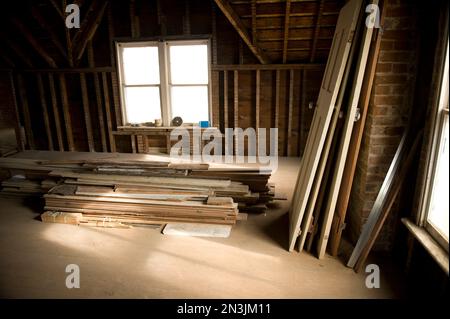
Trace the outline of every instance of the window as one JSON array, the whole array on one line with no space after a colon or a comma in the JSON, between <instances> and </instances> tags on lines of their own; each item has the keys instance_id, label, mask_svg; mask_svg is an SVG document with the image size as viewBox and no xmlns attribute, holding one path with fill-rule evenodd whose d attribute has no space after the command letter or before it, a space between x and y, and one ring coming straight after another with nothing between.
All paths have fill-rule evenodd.
<instances>
[{"instance_id":1,"label":"window","mask_svg":"<svg viewBox=\"0 0 450 319\"><path fill-rule=\"evenodd\" d=\"M449 236L449 118L449 103L448 99L449 89L449 78L448 74L449 70L449 49L447 44L447 50L445 66L441 85L441 89L439 105L436 116L436 122L429 170L430 174L428 189L429 189L424 208L424 221L425 227L434 238L444 247L448 250Z\"/></svg>"},{"instance_id":2,"label":"window","mask_svg":"<svg viewBox=\"0 0 450 319\"><path fill-rule=\"evenodd\" d=\"M177 116L181 117L184 123L197 123L201 121L210 121L210 94L209 45L208 40L184 40L180 41L118 43L117 47L122 106L124 123L138 123L153 122L157 119L161 119L164 124L169 126L173 118Z\"/></svg>"}]
</instances>

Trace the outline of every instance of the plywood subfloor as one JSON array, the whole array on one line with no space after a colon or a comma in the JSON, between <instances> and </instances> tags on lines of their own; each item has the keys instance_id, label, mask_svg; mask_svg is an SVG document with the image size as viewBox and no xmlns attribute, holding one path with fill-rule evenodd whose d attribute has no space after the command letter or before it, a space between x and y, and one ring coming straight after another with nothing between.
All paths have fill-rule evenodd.
<instances>
[{"instance_id":1,"label":"plywood subfloor","mask_svg":"<svg viewBox=\"0 0 450 319\"><path fill-rule=\"evenodd\" d=\"M327 256L322 261L306 253L290 253L286 250L288 230L288 201L280 202L263 215L249 215L248 220L239 222L233 229L229 238L212 238L164 236L156 229L137 228L131 229L109 229L89 228L58 224L46 224L38 220L40 203L35 201L23 203L16 199L0 199L0 297L39 298L194 298L383 298L398 297L402 295L399 274L383 260L378 261L381 271L381 289L369 289L365 287L365 274L356 274L344 265L344 261ZM279 169L271 181L277 184L277 190L286 193L290 199L298 168L299 158L280 158ZM81 272L81 289L67 289L65 285L66 274L65 269L68 264L78 264Z\"/></svg>"}]
</instances>

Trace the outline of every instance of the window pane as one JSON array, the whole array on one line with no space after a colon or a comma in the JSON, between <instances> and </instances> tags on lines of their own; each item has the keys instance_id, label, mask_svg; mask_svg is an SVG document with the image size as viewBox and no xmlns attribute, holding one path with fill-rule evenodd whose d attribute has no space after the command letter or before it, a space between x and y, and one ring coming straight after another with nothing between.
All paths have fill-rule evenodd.
<instances>
[{"instance_id":1,"label":"window pane","mask_svg":"<svg viewBox=\"0 0 450 319\"><path fill-rule=\"evenodd\" d=\"M127 47L123 49L123 57L124 81L126 85L147 84L160 84L159 71L158 47Z\"/></svg>"},{"instance_id":2,"label":"window pane","mask_svg":"<svg viewBox=\"0 0 450 319\"><path fill-rule=\"evenodd\" d=\"M181 87L173 86L171 89L172 117L179 116L182 118L184 123L197 123L200 121L205 121L209 120L208 103L208 91L207 86L197 86Z\"/></svg>"},{"instance_id":3,"label":"window pane","mask_svg":"<svg viewBox=\"0 0 450 319\"><path fill-rule=\"evenodd\" d=\"M125 87L125 97L126 107L127 121L130 123L135 123L154 122L155 119L161 119L160 96L159 91L159 87Z\"/></svg>"},{"instance_id":4,"label":"window pane","mask_svg":"<svg viewBox=\"0 0 450 319\"><path fill-rule=\"evenodd\" d=\"M448 242L449 234L449 130L448 115L446 115L441 142L440 152L436 168L434 184L432 192L431 202L428 217L428 222L432 224L444 237Z\"/></svg>"},{"instance_id":5,"label":"window pane","mask_svg":"<svg viewBox=\"0 0 450 319\"><path fill-rule=\"evenodd\" d=\"M208 84L208 64L207 45L169 45L170 57L171 84Z\"/></svg>"}]
</instances>

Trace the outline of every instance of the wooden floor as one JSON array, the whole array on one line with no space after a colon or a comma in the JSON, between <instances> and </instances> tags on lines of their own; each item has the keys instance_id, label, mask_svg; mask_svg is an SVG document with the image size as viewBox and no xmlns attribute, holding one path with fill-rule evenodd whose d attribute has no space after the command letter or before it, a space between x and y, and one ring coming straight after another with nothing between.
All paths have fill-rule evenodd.
<instances>
[{"instance_id":1,"label":"wooden floor","mask_svg":"<svg viewBox=\"0 0 450 319\"><path fill-rule=\"evenodd\" d=\"M374 260L381 268L381 289L368 289L365 285L365 273L357 274L344 266L344 259L336 259L327 255L322 261L306 253L287 252L288 220L287 213L289 201L278 202L266 214L250 215L247 221L240 221L232 230L230 238L188 238L164 235L157 229L138 228L128 229L103 229L41 223L38 218L42 204L36 201L23 203L15 199L0 199L0 296L16 298L191 298L389 298L402 296L401 276L387 260ZM290 199L298 168L299 158L280 158L278 170L270 181L276 183L277 191L286 193ZM67 289L65 285L66 274L65 269L68 264L79 264L81 275L81 289Z\"/></svg>"}]
</instances>

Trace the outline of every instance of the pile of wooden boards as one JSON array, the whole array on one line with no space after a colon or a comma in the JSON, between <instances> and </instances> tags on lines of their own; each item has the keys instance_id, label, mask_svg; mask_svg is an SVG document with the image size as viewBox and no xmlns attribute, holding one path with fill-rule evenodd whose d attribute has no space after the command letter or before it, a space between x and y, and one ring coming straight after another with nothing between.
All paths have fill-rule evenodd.
<instances>
[{"instance_id":1,"label":"pile of wooden boards","mask_svg":"<svg viewBox=\"0 0 450 319\"><path fill-rule=\"evenodd\" d=\"M19 181L16 176L2 182L3 189L0 193L11 190L13 186L18 187L18 191L31 190L37 194L44 194L45 204L45 212L41 218L45 221L96 225L106 227L128 227L132 225L162 224L169 222L188 222L233 225L239 219L246 218L238 211L260 211L266 209L266 204L274 200L274 188L268 182L271 173L260 173L259 169L251 168L212 167L203 163L175 163L155 161L87 160L41 160L21 159L19 153L17 158L0 158L0 168L11 170L11 174L19 172L24 176Z\"/></svg>"},{"instance_id":2,"label":"pile of wooden boards","mask_svg":"<svg viewBox=\"0 0 450 319\"><path fill-rule=\"evenodd\" d=\"M330 238L331 254L337 255L347 208L367 111L379 49L381 36L374 29L366 26L365 4L378 4L377 0L366 1L350 0L343 8L340 13L330 54L318 99L318 103L311 126L297 182L290 214L290 237L289 250L293 250L297 242L301 252L305 246L309 251L316 244L317 257L323 258Z\"/></svg>"}]
</instances>

